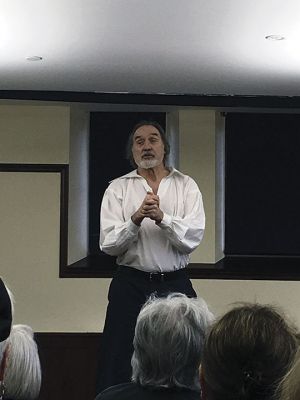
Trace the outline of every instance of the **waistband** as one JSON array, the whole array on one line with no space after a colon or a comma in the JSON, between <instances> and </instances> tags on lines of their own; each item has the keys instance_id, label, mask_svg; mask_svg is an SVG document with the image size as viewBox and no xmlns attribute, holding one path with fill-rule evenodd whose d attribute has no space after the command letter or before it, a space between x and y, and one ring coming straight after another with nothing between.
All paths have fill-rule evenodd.
<instances>
[{"instance_id":1,"label":"waistband","mask_svg":"<svg viewBox=\"0 0 300 400\"><path fill-rule=\"evenodd\" d=\"M138 278L140 278L150 282L161 282L179 279L189 276L187 274L186 268L185 268L170 272L163 272L165 273L157 272L148 272L142 271L132 267L126 266L119 266L117 269L117 274L124 274L134 276Z\"/></svg>"}]
</instances>

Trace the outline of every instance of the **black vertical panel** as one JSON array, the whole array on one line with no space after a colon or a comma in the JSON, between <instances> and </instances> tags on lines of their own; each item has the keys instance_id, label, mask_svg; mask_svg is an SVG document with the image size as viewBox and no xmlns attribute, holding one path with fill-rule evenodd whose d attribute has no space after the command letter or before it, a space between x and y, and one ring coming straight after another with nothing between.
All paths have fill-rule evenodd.
<instances>
[{"instance_id":1,"label":"black vertical panel","mask_svg":"<svg viewBox=\"0 0 300 400\"><path fill-rule=\"evenodd\" d=\"M128 137L134 125L141 120L154 120L160 123L163 128L165 128L166 122L166 113L130 112L96 112L91 114L90 129L89 194L89 248L90 254L95 254L100 253L99 246L99 212L102 198L105 190L111 180L130 172L133 168L126 159L126 146Z\"/></svg>"},{"instance_id":2,"label":"black vertical panel","mask_svg":"<svg viewBox=\"0 0 300 400\"><path fill-rule=\"evenodd\" d=\"M299 155L300 145L300 116L295 114L232 114L227 114L226 123L226 167L225 200L225 254L242 255L300 255L300 159Z\"/></svg>"}]
</instances>

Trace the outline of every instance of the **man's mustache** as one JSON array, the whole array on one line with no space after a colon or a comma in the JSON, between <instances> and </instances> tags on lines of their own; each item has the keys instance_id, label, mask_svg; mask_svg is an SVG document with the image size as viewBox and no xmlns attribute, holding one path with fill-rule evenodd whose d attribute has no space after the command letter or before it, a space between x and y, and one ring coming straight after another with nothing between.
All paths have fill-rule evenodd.
<instances>
[{"instance_id":1,"label":"man's mustache","mask_svg":"<svg viewBox=\"0 0 300 400\"><path fill-rule=\"evenodd\" d=\"M142 155L142 157L147 156L153 156L155 155L151 152L143 152Z\"/></svg>"}]
</instances>

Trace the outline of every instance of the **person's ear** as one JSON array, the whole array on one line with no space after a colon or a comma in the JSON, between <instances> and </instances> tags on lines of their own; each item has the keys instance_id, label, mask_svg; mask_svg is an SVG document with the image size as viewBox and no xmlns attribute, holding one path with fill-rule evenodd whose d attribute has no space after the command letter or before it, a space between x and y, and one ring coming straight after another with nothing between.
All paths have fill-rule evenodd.
<instances>
[{"instance_id":1,"label":"person's ear","mask_svg":"<svg viewBox=\"0 0 300 400\"><path fill-rule=\"evenodd\" d=\"M199 375L200 373L200 378L201 394L201 400L207 400L207 396L206 387L203 371L202 365L201 367L200 365Z\"/></svg>"},{"instance_id":2,"label":"person's ear","mask_svg":"<svg viewBox=\"0 0 300 400\"><path fill-rule=\"evenodd\" d=\"M9 345L7 345L4 351L2 361L0 365L0 381L3 381L4 374L6 366L9 350Z\"/></svg>"}]
</instances>

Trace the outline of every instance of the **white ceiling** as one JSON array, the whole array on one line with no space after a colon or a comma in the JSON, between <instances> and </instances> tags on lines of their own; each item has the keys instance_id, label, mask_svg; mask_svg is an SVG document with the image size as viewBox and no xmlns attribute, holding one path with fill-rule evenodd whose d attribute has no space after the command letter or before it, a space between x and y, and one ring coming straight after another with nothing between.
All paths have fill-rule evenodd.
<instances>
[{"instance_id":1,"label":"white ceiling","mask_svg":"<svg viewBox=\"0 0 300 400\"><path fill-rule=\"evenodd\" d=\"M0 0L0 90L44 90L67 91L189 94L267 95L300 96L300 0L292 0L182 0ZM285 40L275 42L266 40L265 36L270 34L283 35ZM26 61L27 56L43 56L43 61Z\"/></svg>"}]
</instances>

